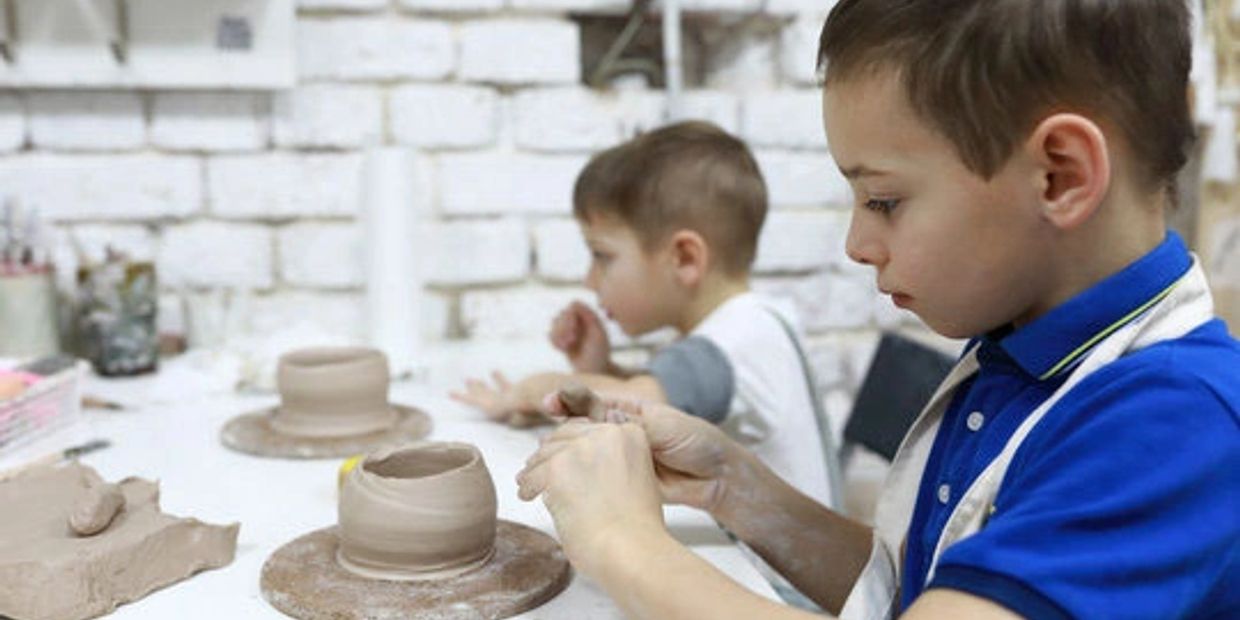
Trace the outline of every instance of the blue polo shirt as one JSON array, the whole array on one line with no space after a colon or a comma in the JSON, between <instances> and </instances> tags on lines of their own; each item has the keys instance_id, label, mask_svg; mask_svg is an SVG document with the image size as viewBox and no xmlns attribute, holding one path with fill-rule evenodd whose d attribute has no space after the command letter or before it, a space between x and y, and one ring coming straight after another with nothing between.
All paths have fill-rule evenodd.
<instances>
[{"instance_id":1,"label":"blue polo shirt","mask_svg":"<svg viewBox=\"0 0 1240 620\"><path fill-rule=\"evenodd\" d=\"M1240 347L1220 320L1212 320L1180 338L1132 352L1092 373L1067 393L1032 431L1015 455L984 528L944 550L930 584L925 584L938 537L961 495L1002 448L1023 420L1056 390L1097 343L1165 297L1193 262L1181 239L1173 233L1149 254L1022 328L1003 330L975 339L980 370L958 390L944 416L925 469L906 543L902 576L902 609L928 588L951 588L987 598L1029 618L1240 618Z\"/></svg>"}]
</instances>

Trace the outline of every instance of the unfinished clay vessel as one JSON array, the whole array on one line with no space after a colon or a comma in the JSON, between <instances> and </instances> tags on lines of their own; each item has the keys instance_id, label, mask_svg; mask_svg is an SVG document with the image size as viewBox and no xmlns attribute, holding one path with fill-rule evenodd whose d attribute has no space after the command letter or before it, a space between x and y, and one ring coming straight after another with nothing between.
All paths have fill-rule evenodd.
<instances>
[{"instance_id":1,"label":"unfinished clay vessel","mask_svg":"<svg viewBox=\"0 0 1240 620\"><path fill-rule=\"evenodd\" d=\"M388 403L389 369L386 357L379 351L365 348L337 347L302 349L282 355L277 368L277 383L282 403L271 418L271 426L280 433L304 437L338 437L365 434L389 428L396 422L397 411Z\"/></svg>"},{"instance_id":2,"label":"unfinished clay vessel","mask_svg":"<svg viewBox=\"0 0 1240 620\"><path fill-rule=\"evenodd\" d=\"M484 565L494 553L497 509L495 489L483 457L475 447L466 443L430 442L375 452L349 473L341 490L338 511L340 542L337 560L346 570L366 578L401 581L443 579L461 575Z\"/></svg>"}]
</instances>

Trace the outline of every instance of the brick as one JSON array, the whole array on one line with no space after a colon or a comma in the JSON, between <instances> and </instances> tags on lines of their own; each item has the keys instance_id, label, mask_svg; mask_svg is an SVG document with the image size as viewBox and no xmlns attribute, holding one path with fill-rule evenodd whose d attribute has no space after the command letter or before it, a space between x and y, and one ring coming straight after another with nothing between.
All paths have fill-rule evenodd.
<instances>
[{"instance_id":1,"label":"brick","mask_svg":"<svg viewBox=\"0 0 1240 620\"><path fill-rule=\"evenodd\" d=\"M589 268L590 254L576 219L559 218L542 221L534 227L537 272L539 276L549 280L561 282L582 282Z\"/></svg>"},{"instance_id":2,"label":"brick","mask_svg":"<svg viewBox=\"0 0 1240 620\"><path fill-rule=\"evenodd\" d=\"M271 127L268 120L269 96L248 93L164 93L154 96L151 116L150 139L152 146L170 150L216 151L252 151L267 147Z\"/></svg>"},{"instance_id":3,"label":"brick","mask_svg":"<svg viewBox=\"0 0 1240 620\"><path fill-rule=\"evenodd\" d=\"M822 94L819 89L792 91L774 91L755 94L744 98L741 107L741 136L755 147L770 147L825 151L827 146L822 119Z\"/></svg>"},{"instance_id":4,"label":"brick","mask_svg":"<svg viewBox=\"0 0 1240 620\"><path fill-rule=\"evenodd\" d=\"M786 14L800 13L816 16L819 30L826 16L836 4L837 0L766 0L765 5L765 10L771 13Z\"/></svg>"},{"instance_id":5,"label":"brick","mask_svg":"<svg viewBox=\"0 0 1240 620\"><path fill-rule=\"evenodd\" d=\"M545 338L553 318L562 309L574 300L592 299L593 295L583 289L567 288L553 288L524 286L497 290L467 291L461 295L461 325L469 337L477 340L527 338Z\"/></svg>"},{"instance_id":6,"label":"brick","mask_svg":"<svg viewBox=\"0 0 1240 620\"><path fill-rule=\"evenodd\" d=\"M400 6L407 9L418 11L449 12L476 12L498 10L504 6L505 0L400 0Z\"/></svg>"},{"instance_id":7,"label":"brick","mask_svg":"<svg viewBox=\"0 0 1240 620\"><path fill-rule=\"evenodd\" d=\"M512 155L499 153L443 155L439 162L441 209L449 215L480 214L532 213L566 214L571 212L571 193L576 177L586 162L585 156L547 155Z\"/></svg>"},{"instance_id":8,"label":"brick","mask_svg":"<svg viewBox=\"0 0 1240 620\"><path fill-rule=\"evenodd\" d=\"M329 19L299 19L297 32L299 75L305 79L361 80L408 78L417 79L439 79L451 74L456 60L451 26L442 22L401 20L379 17L350 17ZM523 57L505 50L509 56Z\"/></svg>"},{"instance_id":9,"label":"brick","mask_svg":"<svg viewBox=\"0 0 1240 620\"><path fill-rule=\"evenodd\" d=\"M683 92L681 96L679 119L695 119L708 121L735 135L739 133L739 100L734 94L719 91L696 90Z\"/></svg>"},{"instance_id":10,"label":"brick","mask_svg":"<svg viewBox=\"0 0 1240 620\"><path fill-rule=\"evenodd\" d=\"M410 85L399 88L392 92L389 102L392 134L395 142L426 148L458 148L490 146L495 143L499 129L499 116L498 97L494 90L482 87L449 85Z\"/></svg>"},{"instance_id":11,"label":"brick","mask_svg":"<svg viewBox=\"0 0 1240 620\"><path fill-rule=\"evenodd\" d=\"M765 150L756 150L755 155L766 181L772 206L829 206L843 208L851 206L852 198L851 189L832 159L825 153L794 153Z\"/></svg>"},{"instance_id":12,"label":"brick","mask_svg":"<svg viewBox=\"0 0 1240 620\"><path fill-rule=\"evenodd\" d=\"M501 19L469 21L460 26L459 36L461 51L459 75L462 80L506 84L548 84L577 82L580 77L579 53L580 45L578 27L570 21L532 18L507 18Z\"/></svg>"},{"instance_id":13,"label":"brick","mask_svg":"<svg viewBox=\"0 0 1240 620\"><path fill-rule=\"evenodd\" d=\"M820 34L826 15L813 14L800 16L782 30L780 36L780 67L783 76L792 82L803 85L818 84L817 55Z\"/></svg>"},{"instance_id":14,"label":"brick","mask_svg":"<svg viewBox=\"0 0 1240 620\"><path fill-rule=\"evenodd\" d=\"M314 10L366 11L371 11L384 8L388 5L388 0L298 0L297 5L299 9Z\"/></svg>"},{"instance_id":15,"label":"brick","mask_svg":"<svg viewBox=\"0 0 1240 620\"><path fill-rule=\"evenodd\" d=\"M335 288L360 286L364 284L362 264L362 236L358 227L351 223L298 222L279 229L276 234L280 274L282 282L296 286Z\"/></svg>"},{"instance_id":16,"label":"brick","mask_svg":"<svg viewBox=\"0 0 1240 620\"><path fill-rule=\"evenodd\" d=\"M605 148L619 142L621 135L617 114L608 100L614 98L581 87L522 91L513 99L517 146L533 150L556 151L590 151Z\"/></svg>"},{"instance_id":17,"label":"brick","mask_svg":"<svg viewBox=\"0 0 1240 620\"><path fill-rule=\"evenodd\" d=\"M612 146L635 134L662 125L663 96L645 92L603 93L579 87L521 91L514 99L513 113L516 130L515 137L518 146L529 150L548 151L591 152Z\"/></svg>"},{"instance_id":18,"label":"brick","mask_svg":"<svg viewBox=\"0 0 1240 620\"><path fill-rule=\"evenodd\" d=\"M453 286L512 282L522 280L528 275L531 255L529 235L523 222L513 219L465 221L431 224L419 248L425 248L427 274L427 283Z\"/></svg>"},{"instance_id":19,"label":"brick","mask_svg":"<svg viewBox=\"0 0 1240 620\"><path fill-rule=\"evenodd\" d=\"M1205 235L1205 255L1208 259L1207 269L1213 285L1222 288L1240 289L1240 217L1233 217L1216 222Z\"/></svg>"},{"instance_id":20,"label":"brick","mask_svg":"<svg viewBox=\"0 0 1240 620\"><path fill-rule=\"evenodd\" d=\"M275 144L280 147L305 148L355 148L379 142L383 131L383 99L381 91L373 87L320 84L309 84L275 95L273 102L273 132Z\"/></svg>"},{"instance_id":21,"label":"brick","mask_svg":"<svg viewBox=\"0 0 1240 620\"><path fill-rule=\"evenodd\" d=\"M752 92L760 90L778 88L778 34L759 28L751 27L733 29L714 39L707 51L709 60L707 64L704 85L709 88L739 92Z\"/></svg>"},{"instance_id":22,"label":"brick","mask_svg":"<svg viewBox=\"0 0 1240 620\"><path fill-rule=\"evenodd\" d=\"M872 326L875 304L880 297L871 274L823 272L806 277L773 279L762 279L755 282L755 288L773 296L790 298L795 302L797 310L804 319L806 330L811 332L820 330L851 329Z\"/></svg>"},{"instance_id":23,"label":"brick","mask_svg":"<svg viewBox=\"0 0 1240 620\"><path fill-rule=\"evenodd\" d=\"M0 185L6 192L19 198L25 207L36 209L46 218L65 221L89 219L136 220L183 217L202 211L202 167L196 158L180 156L138 155L58 155L37 154L0 160Z\"/></svg>"},{"instance_id":24,"label":"brick","mask_svg":"<svg viewBox=\"0 0 1240 620\"><path fill-rule=\"evenodd\" d=\"M189 224L173 226L164 230L159 245L157 265L160 280L165 287L205 287L270 288L273 282L273 271L271 231L263 226L204 221Z\"/></svg>"},{"instance_id":25,"label":"brick","mask_svg":"<svg viewBox=\"0 0 1240 620\"><path fill-rule=\"evenodd\" d=\"M517 10L540 11L561 11L615 13L625 13L631 5L630 0L509 0L509 6Z\"/></svg>"},{"instance_id":26,"label":"brick","mask_svg":"<svg viewBox=\"0 0 1240 620\"><path fill-rule=\"evenodd\" d=\"M758 273L810 271L845 261L844 246L848 224L848 217L845 213L829 211L805 212L784 212L776 211L768 216L761 235L754 270Z\"/></svg>"},{"instance_id":27,"label":"brick","mask_svg":"<svg viewBox=\"0 0 1240 620\"><path fill-rule=\"evenodd\" d=\"M258 218L269 219L302 216L352 216L358 212L361 165L361 156L356 154L276 154L223 156L211 158L207 164L207 188L211 213L227 218Z\"/></svg>"},{"instance_id":28,"label":"brick","mask_svg":"<svg viewBox=\"0 0 1240 620\"><path fill-rule=\"evenodd\" d=\"M118 93L78 91L31 93L26 101L30 112L29 124L31 143L38 148L72 150L128 150L141 148L147 139L141 97L135 93Z\"/></svg>"},{"instance_id":29,"label":"brick","mask_svg":"<svg viewBox=\"0 0 1240 620\"><path fill-rule=\"evenodd\" d=\"M26 141L26 119L22 102L18 97L11 95L0 95L0 151L10 152L21 149Z\"/></svg>"}]
</instances>

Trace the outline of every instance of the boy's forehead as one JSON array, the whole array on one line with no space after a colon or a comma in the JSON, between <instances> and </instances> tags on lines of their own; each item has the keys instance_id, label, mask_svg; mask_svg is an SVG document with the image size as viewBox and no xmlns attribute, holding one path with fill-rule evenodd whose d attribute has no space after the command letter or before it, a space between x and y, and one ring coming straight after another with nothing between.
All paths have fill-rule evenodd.
<instances>
[{"instance_id":1,"label":"boy's forehead","mask_svg":"<svg viewBox=\"0 0 1240 620\"><path fill-rule=\"evenodd\" d=\"M954 153L950 143L937 134L912 108L898 77L889 71L875 75L852 77L848 79L827 82L823 96L824 123L832 156L845 173L858 173L880 171L907 161Z\"/></svg>"}]
</instances>

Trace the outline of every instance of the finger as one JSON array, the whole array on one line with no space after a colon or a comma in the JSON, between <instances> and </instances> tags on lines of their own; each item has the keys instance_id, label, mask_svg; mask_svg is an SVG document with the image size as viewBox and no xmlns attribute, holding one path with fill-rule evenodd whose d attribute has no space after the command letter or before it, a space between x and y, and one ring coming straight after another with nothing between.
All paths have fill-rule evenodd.
<instances>
[{"instance_id":1,"label":"finger","mask_svg":"<svg viewBox=\"0 0 1240 620\"><path fill-rule=\"evenodd\" d=\"M559 426L556 430L540 439L540 445L545 445L556 442L560 442L577 438L589 432L595 425L591 424L587 419L581 418L572 418Z\"/></svg>"},{"instance_id":2,"label":"finger","mask_svg":"<svg viewBox=\"0 0 1240 620\"><path fill-rule=\"evenodd\" d=\"M511 385L504 374L497 370L492 372L492 379L500 391L506 391L510 389Z\"/></svg>"},{"instance_id":3,"label":"finger","mask_svg":"<svg viewBox=\"0 0 1240 620\"><path fill-rule=\"evenodd\" d=\"M523 501L530 501L536 498L545 490L546 486L547 468L546 464L541 464L537 466L525 468L517 474L516 479L518 486L518 497Z\"/></svg>"},{"instance_id":4,"label":"finger","mask_svg":"<svg viewBox=\"0 0 1240 620\"><path fill-rule=\"evenodd\" d=\"M560 442L543 446L532 454L526 461L522 470L531 470L538 467L563 451L570 448L572 444L568 442Z\"/></svg>"}]
</instances>

